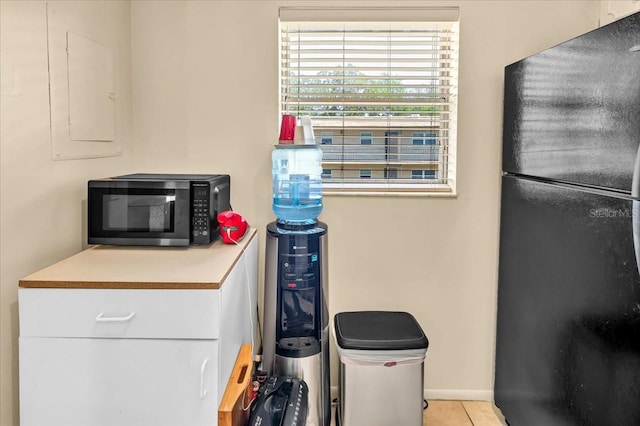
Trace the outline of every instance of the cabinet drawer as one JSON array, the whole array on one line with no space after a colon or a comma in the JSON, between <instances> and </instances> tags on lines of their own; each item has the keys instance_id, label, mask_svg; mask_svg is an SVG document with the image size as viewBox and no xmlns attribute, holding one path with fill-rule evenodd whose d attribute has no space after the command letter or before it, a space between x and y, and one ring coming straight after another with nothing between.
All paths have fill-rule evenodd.
<instances>
[{"instance_id":1,"label":"cabinet drawer","mask_svg":"<svg viewBox=\"0 0 640 426\"><path fill-rule=\"evenodd\" d=\"M216 407L219 401L218 383L225 378L219 377L219 340L126 339L35 338L20 337L20 426L174 426L178 425L199 426L216 426Z\"/></svg>"},{"instance_id":2,"label":"cabinet drawer","mask_svg":"<svg viewBox=\"0 0 640 426\"><path fill-rule=\"evenodd\" d=\"M20 288L19 294L20 337L70 337L137 338L210 339L217 339L219 335L220 294L219 290L142 290L86 289L60 289Z\"/></svg>"}]
</instances>

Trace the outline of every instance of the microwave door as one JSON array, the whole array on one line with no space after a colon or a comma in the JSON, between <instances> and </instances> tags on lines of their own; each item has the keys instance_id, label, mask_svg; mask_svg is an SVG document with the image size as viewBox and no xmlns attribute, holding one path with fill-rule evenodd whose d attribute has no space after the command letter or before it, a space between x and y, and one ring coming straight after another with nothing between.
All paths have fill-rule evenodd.
<instances>
[{"instance_id":1,"label":"microwave door","mask_svg":"<svg viewBox=\"0 0 640 426\"><path fill-rule=\"evenodd\" d=\"M171 194L119 194L104 194L103 199L103 225L105 229L129 232L173 232L175 228L173 220L175 216L175 204L176 196Z\"/></svg>"},{"instance_id":2,"label":"microwave door","mask_svg":"<svg viewBox=\"0 0 640 426\"><path fill-rule=\"evenodd\" d=\"M89 189L88 207L89 213L89 244L156 245L190 245L190 194L188 182L151 182L121 181L91 181Z\"/></svg>"}]
</instances>

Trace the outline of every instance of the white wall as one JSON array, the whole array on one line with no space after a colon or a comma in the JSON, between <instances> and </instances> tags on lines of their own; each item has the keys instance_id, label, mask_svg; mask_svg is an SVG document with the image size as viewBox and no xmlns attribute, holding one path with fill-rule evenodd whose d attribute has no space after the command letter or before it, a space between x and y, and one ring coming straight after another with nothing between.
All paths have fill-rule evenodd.
<instances>
[{"instance_id":1,"label":"white wall","mask_svg":"<svg viewBox=\"0 0 640 426\"><path fill-rule=\"evenodd\" d=\"M416 316L432 342L427 355L425 385L428 397L492 399L496 312L503 66L597 27L601 4L593 1L422 1L226 1L192 2L149 1L132 3L135 160L142 169L196 170L232 175L232 203L264 237L265 225L273 219L271 209L270 153L278 135L277 21L279 5L297 5L460 6L461 19L458 154L458 195L457 199L385 197L325 197L325 207L320 219L329 224L329 260L330 312L373 309L409 311ZM332 382L337 383L336 355L333 351Z\"/></svg>"},{"instance_id":2,"label":"white wall","mask_svg":"<svg viewBox=\"0 0 640 426\"><path fill-rule=\"evenodd\" d=\"M84 211L86 204L86 181L91 178L107 176L131 169L131 133L130 2L54 2L59 14L79 14L68 23L78 34L105 42L117 48L117 135L123 147L123 155L109 158L53 161L50 128L47 50L46 4L42 1L1 1L0 6L1 85L0 112L1 167L0 194L0 261L1 267L0 292L0 425L18 425L18 311L17 296L18 280L28 274L81 250L84 242Z\"/></svg>"},{"instance_id":3,"label":"white wall","mask_svg":"<svg viewBox=\"0 0 640 426\"><path fill-rule=\"evenodd\" d=\"M123 87L119 122L124 151L121 157L52 162L49 126L45 5L44 1L0 1L0 26L2 94L0 101L1 158L0 403L0 425L18 425L18 367L17 279L82 249L86 179L133 171L182 171L228 173L232 175L232 205L259 229L264 243L264 228L271 219L270 153L278 132L277 38L277 7L297 3L286 1L206 1L196 2L142 1L126 2L83 2L97 28L108 29L118 41ZM426 387L431 397L492 398L495 327L503 66L596 27L601 4L594 1L395 1L371 2L305 1L296 4L341 5L459 5L461 9L461 56L457 199L420 198L326 197L322 219L329 224L330 310L397 309L414 313L431 340L426 366ZM133 81L126 77L128 69L133 69ZM337 370L333 353L333 384Z\"/></svg>"}]
</instances>

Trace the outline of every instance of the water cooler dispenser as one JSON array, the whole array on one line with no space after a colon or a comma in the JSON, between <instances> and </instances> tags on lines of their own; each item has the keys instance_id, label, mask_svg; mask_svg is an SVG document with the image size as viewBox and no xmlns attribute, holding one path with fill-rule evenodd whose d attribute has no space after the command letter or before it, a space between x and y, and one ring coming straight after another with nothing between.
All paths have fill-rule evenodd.
<instances>
[{"instance_id":1,"label":"water cooler dispenser","mask_svg":"<svg viewBox=\"0 0 640 426\"><path fill-rule=\"evenodd\" d=\"M263 363L262 369L272 375L297 377L305 381L308 387L308 412L306 426L328 426L330 422L329 328L327 266L327 225L316 220L322 209L321 176L321 151L316 145L278 145L272 154L273 172L273 209L278 219L267 226L265 265Z\"/></svg>"}]
</instances>

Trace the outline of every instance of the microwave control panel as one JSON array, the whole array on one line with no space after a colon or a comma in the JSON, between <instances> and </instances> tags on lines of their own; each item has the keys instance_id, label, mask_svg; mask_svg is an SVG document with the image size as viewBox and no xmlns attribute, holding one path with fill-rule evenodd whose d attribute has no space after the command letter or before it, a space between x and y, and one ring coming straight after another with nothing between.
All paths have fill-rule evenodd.
<instances>
[{"instance_id":1,"label":"microwave control panel","mask_svg":"<svg viewBox=\"0 0 640 426\"><path fill-rule=\"evenodd\" d=\"M192 182L191 188L192 196L192 226L193 244L208 244L211 240L210 231L211 233L211 221L209 201L209 184L204 182Z\"/></svg>"}]
</instances>

